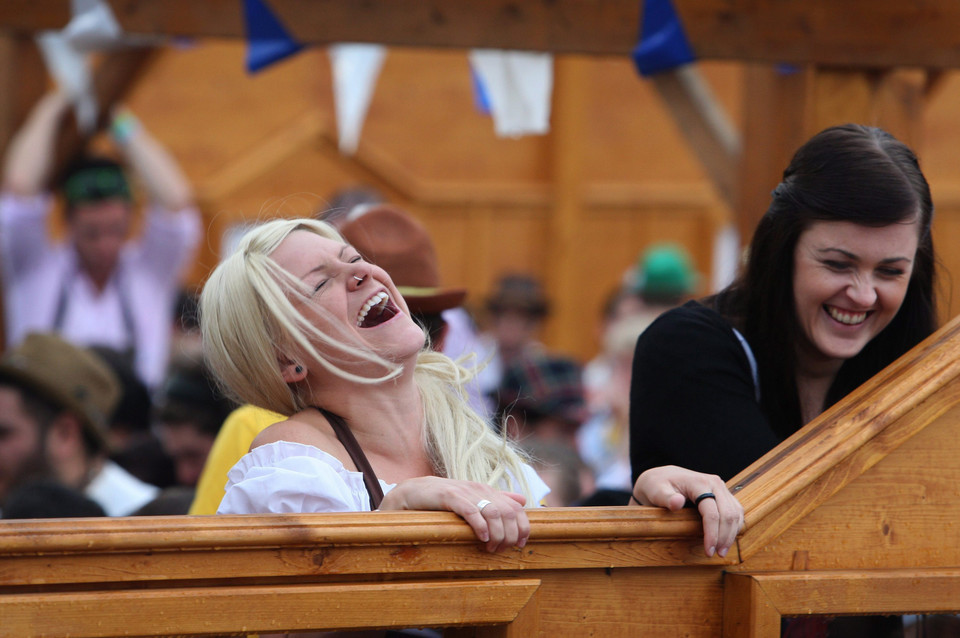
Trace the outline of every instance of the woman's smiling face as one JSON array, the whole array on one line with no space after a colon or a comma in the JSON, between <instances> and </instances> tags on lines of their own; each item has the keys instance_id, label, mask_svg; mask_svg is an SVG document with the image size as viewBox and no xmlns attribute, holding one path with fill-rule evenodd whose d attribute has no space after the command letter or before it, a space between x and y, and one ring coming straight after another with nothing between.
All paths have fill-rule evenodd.
<instances>
[{"instance_id":1,"label":"woman's smiling face","mask_svg":"<svg viewBox=\"0 0 960 638\"><path fill-rule=\"evenodd\" d=\"M880 227L870 227L842 221L820 221L814 223L799 236L794 257L794 298L797 317L804 339L797 352L801 363L834 363L838 366L845 360L856 355L889 324L898 311L906 293L913 269L918 243L918 222L893 224Z\"/></svg>"},{"instance_id":2,"label":"woman's smiling face","mask_svg":"<svg viewBox=\"0 0 960 638\"><path fill-rule=\"evenodd\" d=\"M271 258L280 266L302 281L311 291L311 299L326 311L325 315L335 321L342 321L346 331L354 331L359 338L354 345L364 344L380 356L398 362L420 350L424 342L424 333L410 316L407 306L389 276L383 269L363 260L357 251L351 246L305 230L297 230L289 234L272 253ZM332 334L344 334L337 329ZM317 321L325 321L318 314Z\"/></svg>"}]
</instances>

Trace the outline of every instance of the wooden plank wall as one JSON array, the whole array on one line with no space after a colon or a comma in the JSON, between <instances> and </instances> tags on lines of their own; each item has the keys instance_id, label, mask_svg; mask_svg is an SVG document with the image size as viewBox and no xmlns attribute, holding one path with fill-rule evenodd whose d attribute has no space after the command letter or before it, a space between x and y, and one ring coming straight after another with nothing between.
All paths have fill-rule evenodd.
<instances>
[{"instance_id":1,"label":"wooden plank wall","mask_svg":"<svg viewBox=\"0 0 960 638\"><path fill-rule=\"evenodd\" d=\"M702 292L708 292L716 233L733 219L650 84L638 77L627 59L558 57L552 134L515 140L496 139L490 118L477 110L465 52L390 48L356 155L348 159L337 152L328 60L321 49L310 50L252 77L243 72L243 44L233 41L206 40L165 51L130 97L132 106L181 160L200 191L210 233L190 280L198 284L216 261L219 234L232 223L272 214L306 214L323 207L338 188L362 182L374 185L427 223L437 245L445 283L469 288L468 303L478 309L497 276L506 271L529 271L544 278L557 311L548 323L544 339L551 346L583 358L594 355L597 344L596 328L603 300L644 247L661 240L685 244L703 276ZM960 182L952 171L960 128L951 116L960 97L959 82L950 73L941 79L927 106L919 146L938 206L937 237L947 269L960 273L960 251L949 250L960 221ZM704 63L700 66L734 123L742 123L745 68L738 63ZM747 205L765 206L762 194ZM950 299L959 281L945 288ZM767 194L774 184L758 186Z\"/></svg>"}]
</instances>

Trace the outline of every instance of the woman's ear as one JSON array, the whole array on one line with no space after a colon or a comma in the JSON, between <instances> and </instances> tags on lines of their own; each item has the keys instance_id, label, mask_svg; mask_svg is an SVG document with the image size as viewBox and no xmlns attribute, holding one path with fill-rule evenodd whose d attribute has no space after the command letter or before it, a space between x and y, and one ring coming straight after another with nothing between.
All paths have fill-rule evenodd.
<instances>
[{"instance_id":1,"label":"woman's ear","mask_svg":"<svg viewBox=\"0 0 960 638\"><path fill-rule=\"evenodd\" d=\"M301 364L288 360L281 363L281 372L283 380L288 384L297 383L304 380L307 375L307 369Z\"/></svg>"}]
</instances>

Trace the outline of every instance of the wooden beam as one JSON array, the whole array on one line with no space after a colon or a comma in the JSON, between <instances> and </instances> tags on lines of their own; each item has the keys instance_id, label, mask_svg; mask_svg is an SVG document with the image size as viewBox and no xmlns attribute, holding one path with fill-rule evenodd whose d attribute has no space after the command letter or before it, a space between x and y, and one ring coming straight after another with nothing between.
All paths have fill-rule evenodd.
<instances>
[{"instance_id":1,"label":"wooden beam","mask_svg":"<svg viewBox=\"0 0 960 638\"><path fill-rule=\"evenodd\" d=\"M0 598L0 615L4 617L3 635L35 636L60 634L69 626L69 635L79 638L95 638L132 635L130 628L146 617L151 618L150 636L164 636L185 634L220 635L233 634L239 626L247 633L285 631L347 630L367 627L392 628L462 625L510 625L519 617L526 622L523 612L541 584L537 579L507 580L468 579L393 583L322 584L221 587L201 592L192 587L161 589L146 591L32 593ZM503 637L522 635L500 631Z\"/></svg>"},{"instance_id":2,"label":"wooden beam","mask_svg":"<svg viewBox=\"0 0 960 638\"><path fill-rule=\"evenodd\" d=\"M952 0L905 2L898 0L794 0L739 2L732 0L673 0L691 43L699 59L730 59L798 63L827 63L865 67L912 66L960 68L960 4ZM267 0L269 4L299 42L318 44L349 41L405 46L521 49L585 54L626 55L637 42L641 3L636 0L403 0ZM232 0L108 0L121 26L129 33L214 37L245 37L241 3ZM0 5L0 29L31 32L64 27L70 17L70 0L4 0Z\"/></svg>"},{"instance_id":3,"label":"wooden beam","mask_svg":"<svg viewBox=\"0 0 960 638\"><path fill-rule=\"evenodd\" d=\"M735 216L741 244L749 244L757 224L770 204L772 191L780 181L784 170L796 149L807 139L809 127L808 70L779 68L769 65L746 65L744 80L743 153L739 166L740 178Z\"/></svg>"},{"instance_id":4,"label":"wooden beam","mask_svg":"<svg viewBox=\"0 0 960 638\"><path fill-rule=\"evenodd\" d=\"M723 105L715 99L707 83L695 65L687 65L672 71L660 73L652 78L653 83L685 138L724 201L732 208L736 205L742 144L740 135L729 119Z\"/></svg>"},{"instance_id":5,"label":"wooden beam","mask_svg":"<svg viewBox=\"0 0 960 638\"><path fill-rule=\"evenodd\" d=\"M960 570L954 568L894 569L844 570L813 572L774 572L725 576L728 580L751 579L760 588L765 604L773 607L782 615L807 615L917 613L954 613L960 603Z\"/></svg>"}]
</instances>

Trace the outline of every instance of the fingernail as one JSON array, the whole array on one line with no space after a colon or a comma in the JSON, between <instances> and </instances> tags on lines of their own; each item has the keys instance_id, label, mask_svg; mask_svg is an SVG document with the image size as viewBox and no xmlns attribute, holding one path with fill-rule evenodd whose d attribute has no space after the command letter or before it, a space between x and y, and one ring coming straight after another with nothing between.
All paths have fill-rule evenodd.
<instances>
[{"instance_id":1,"label":"fingernail","mask_svg":"<svg viewBox=\"0 0 960 638\"><path fill-rule=\"evenodd\" d=\"M526 539L522 539L518 544L517 547L521 549L526 545Z\"/></svg>"},{"instance_id":2,"label":"fingernail","mask_svg":"<svg viewBox=\"0 0 960 638\"><path fill-rule=\"evenodd\" d=\"M707 551L707 555L708 557L712 557L714 554L716 550L716 548L714 547L710 547Z\"/></svg>"},{"instance_id":3,"label":"fingernail","mask_svg":"<svg viewBox=\"0 0 960 638\"><path fill-rule=\"evenodd\" d=\"M729 550L729 548L721 548L718 553L721 557L725 557L727 554Z\"/></svg>"},{"instance_id":4,"label":"fingernail","mask_svg":"<svg viewBox=\"0 0 960 638\"><path fill-rule=\"evenodd\" d=\"M489 536L485 534L483 534L479 537L481 541L485 543L489 541Z\"/></svg>"}]
</instances>

